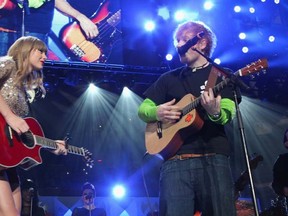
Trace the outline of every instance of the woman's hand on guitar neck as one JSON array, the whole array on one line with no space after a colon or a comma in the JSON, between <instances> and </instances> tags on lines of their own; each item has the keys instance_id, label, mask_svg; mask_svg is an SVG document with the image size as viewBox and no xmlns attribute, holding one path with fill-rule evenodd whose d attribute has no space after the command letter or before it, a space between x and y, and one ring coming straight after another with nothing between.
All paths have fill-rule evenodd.
<instances>
[{"instance_id":1,"label":"woman's hand on guitar neck","mask_svg":"<svg viewBox=\"0 0 288 216\"><path fill-rule=\"evenodd\" d=\"M165 123L174 123L179 120L181 115L180 108L176 105L175 104L175 99L172 100L166 103L162 104L157 107L157 113L156 111L157 119L157 120L161 121Z\"/></svg>"},{"instance_id":2,"label":"woman's hand on guitar neck","mask_svg":"<svg viewBox=\"0 0 288 216\"><path fill-rule=\"evenodd\" d=\"M67 155L68 151L66 148L65 141L61 140L56 140L57 149L53 151L54 154L59 155Z\"/></svg>"}]
</instances>

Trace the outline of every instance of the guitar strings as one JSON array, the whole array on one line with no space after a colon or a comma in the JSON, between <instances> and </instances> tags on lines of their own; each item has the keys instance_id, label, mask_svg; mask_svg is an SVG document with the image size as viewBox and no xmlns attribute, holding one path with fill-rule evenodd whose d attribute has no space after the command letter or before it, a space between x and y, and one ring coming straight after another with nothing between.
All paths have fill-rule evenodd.
<instances>
[{"instance_id":1,"label":"guitar strings","mask_svg":"<svg viewBox=\"0 0 288 216\"><path fill-rule=\"evenodd\" d=\"M100 25L98 27L99 34L96 38L91 40L92 42L96 42L101 43L103 40L108 39L106 38L112 35L116 28L108 23L107 20L112 18L114 16L121 16L120 12L122 11L120 10L115 13L115 14L108 18L100 22ZM121 18L115 18L118 22L115 23L117 24L120 22L117 19L121 20L119 19ZM112 32L111 30L112 28Z\"/></svg>"}]
</instances>

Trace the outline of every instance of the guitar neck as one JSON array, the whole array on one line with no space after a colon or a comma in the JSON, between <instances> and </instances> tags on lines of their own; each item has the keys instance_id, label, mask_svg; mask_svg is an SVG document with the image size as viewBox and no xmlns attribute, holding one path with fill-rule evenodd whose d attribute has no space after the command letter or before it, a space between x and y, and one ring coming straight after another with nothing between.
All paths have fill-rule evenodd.
<instances>
[{"instance_id":1,"label":"guitar neck","mask_svg":"<svg viewBox=\"0 0 288 216\"><path fill-rule=\"evenodd\" d=\"M197 98L192 102L183 108L182 111L183 116L187 114L197 107L198 107L201 101L201 96L200 96ZM221 82L216 85L212 88L214 95L216 95L227 86L231 79L229 78L224 79L222 82ZM234 73L236 74L239 72Z\"/></svg>"},{"instance_id":2,"label":"guitar neck","mask_svg":"<svg viewBox=\"0 0 288 216\"><path fill-rule=\"evenodd\" d=\"M55 140L50 139L43 137L35 135L34 136L37 144L49 149L53 149L53 150L57 149L57 144ZM67 148L68 153L70 153L76 155L85 156L85 153L83 148L81 148L74 146L68 145L68 150Z\"/></svg>"},{"instance_id":3,"label":"guitar neck","mask_svg":"<svg viewBox=\"0 0 288 216\"><path fill-rule=\"evenodd\" d=\"M112 26L114 27L117 26L121 19L121 10L119 10L109 18L107 19L107 23Z\"/></svg>"}]
</instances>

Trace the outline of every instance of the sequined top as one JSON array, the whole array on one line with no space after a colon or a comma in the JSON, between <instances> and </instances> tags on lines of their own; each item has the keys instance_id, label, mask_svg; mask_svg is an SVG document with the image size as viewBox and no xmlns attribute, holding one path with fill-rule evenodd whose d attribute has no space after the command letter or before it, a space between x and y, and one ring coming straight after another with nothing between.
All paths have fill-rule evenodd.
<instances>
[{"instance_id":1,"label":"sequined top","mask_svg":"<svg viewBox=\"0 0 288 216\"><path fill-rule=\"evenodd\" d=\"M16 77L16 72L17 70L15 61L11 58L7 57L3 57L1 58L0 59L0 92L2 96L12 111L17 115L21 117L24 117L28 115L29 111L29 107L26 98L25 90L20 88L15 85Z\"/></svg>"}]
</instances>

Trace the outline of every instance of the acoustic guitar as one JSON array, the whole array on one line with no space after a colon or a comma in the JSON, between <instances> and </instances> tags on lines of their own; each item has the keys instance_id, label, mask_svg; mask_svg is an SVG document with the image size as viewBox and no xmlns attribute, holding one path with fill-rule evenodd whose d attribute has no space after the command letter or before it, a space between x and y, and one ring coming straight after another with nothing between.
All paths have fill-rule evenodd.
<instances>
[{"instance_id":1,"label":"acoustic guitar","mask_svg":"<svg viewBox=\"0 0 288 216\"><path fill-rule=\"evenodd\" d=\"M60 31L59 36L65 47L72 52L75 56L83 61L88 62L106 62L106 57L104 51L103 51L105 47L109 47L110 49L116 37L116 34L120 33L116 27L119 23L121 19L121 10L119 10L115 13L111 14L108 9L109 2L107 1L102 3L99 8L94 15L90 18L93 23L98 27L99 34L94 38L90 40L86 39L85 35L81 29L80 25L77 22L69 23L63 27Z\"/></svg>"},{"instance_id":2,"label":"acoustic guitar","mask_svg":"<svg viewBox=\"0 0 288 216\"><path fill-rule=\"evenodd\" d=\"M181 146L186 138L190 135L199 131L202 127L204 123L200 116L197 114L196 107L200 106L201 97L196 98L191 94L186 94L176 105L181 108L182 115L179 121L173 124L171 123L164 123L159 121L155 122L148 123L146 126L145 135L145 143L146 149L149 154L156 155L164 159L169 158L174 155ZM244 76L256 73L267 68L268 64L267 59L259 59L258 61L254 62L239 70L234 73L237 76ZM224 79L224 80L213 87L213 91L215 95L219 93L222 89L228 85L231 81L229 77Z\"/></svg>"},{"instance_id":3,"label":"acoustic guitar","mask_svg":"<svg viewBox=\"0 0 288 216\"><path fill-rule=\"evenodd\" d=\"M33 167L42 163L42 159L40 153L41 148L45 148L55 150L57 147L56 141L49 139L45 138L43 131L40 125L36 119L30 117L24 119L30 127L29 131L20 135L19 135L9 127L2 115L0 115L0 143L1 147L0 158L0 170L13 167L18 166L25 170L29 170ZM88 150L74 146L68 145L66 143L67 147L68 153L81 156L86 160L86 165L92 167L93 161L91 158L91 154Z\"/></svg>"}]
</instances>

